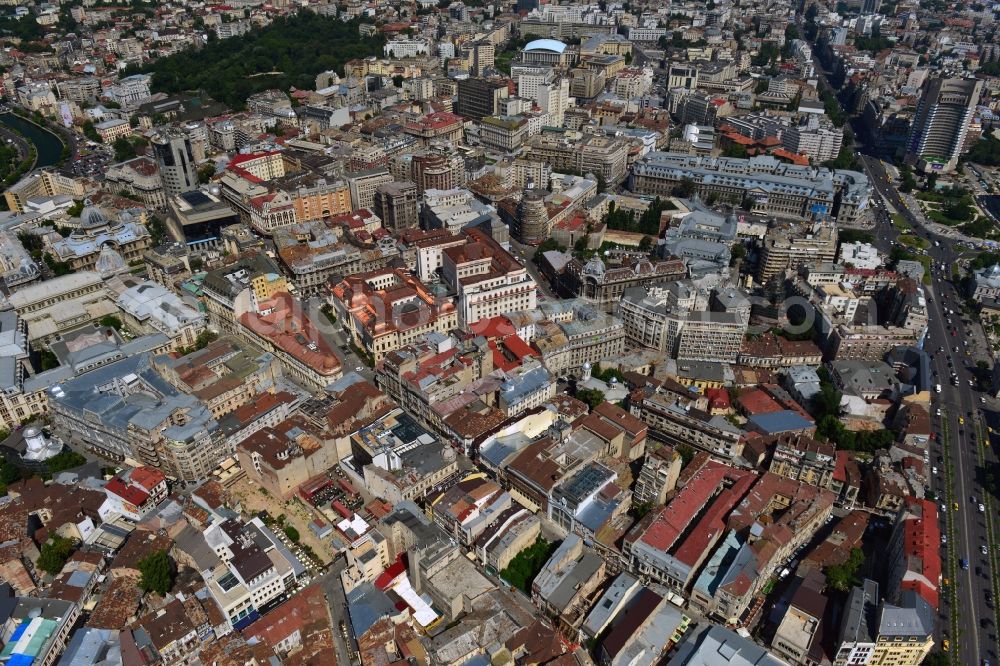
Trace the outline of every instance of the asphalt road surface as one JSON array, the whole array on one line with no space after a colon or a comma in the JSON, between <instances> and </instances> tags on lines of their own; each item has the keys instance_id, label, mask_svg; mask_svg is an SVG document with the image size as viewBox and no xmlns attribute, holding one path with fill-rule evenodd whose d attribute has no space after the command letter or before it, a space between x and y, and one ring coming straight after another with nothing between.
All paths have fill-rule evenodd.
<instances>
[{"instance_id":1,"label":"asphalt road surface","mask_svg":"<svg viewBox=\"0 0 1000 666\"><path fill-rule=\"evenodd\" d=\"M924 347L931 355L934 381L941 385L941 394L935 393L931 410L935 437L930 446L929 465L938 471L930 474L932 488L937 495L942 533L950 536L947 546L942 545L943 577L957 585L957 607L951 608L949 587L942 587L939 637L950 639L950 655L956 664L971 665L998 662L995 605L987 596L995 593L997 553L992 521L998 501L993 488L986 490L985 467L996 465L995 446L985 444L991 436L988 427L1000 428L992 398L976 389L977 360L992 362L979 336L963 321L960 295L951 281L952 267L962 252L952 247L952 242L925 229L907 207L877 158L862 155L866 170L878 191L920 236L932 242L927 252L933 263L931 284L925 286L928 297L929 328ZM898 233L886 213L879 211L875 235L880 250L889 251Z\"/></svg>"}]
</instances>

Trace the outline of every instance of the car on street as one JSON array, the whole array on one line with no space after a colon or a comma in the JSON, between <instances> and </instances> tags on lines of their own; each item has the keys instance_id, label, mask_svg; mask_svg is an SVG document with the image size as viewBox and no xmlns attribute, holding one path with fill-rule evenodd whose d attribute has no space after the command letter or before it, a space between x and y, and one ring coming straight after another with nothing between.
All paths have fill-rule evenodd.
<instances>
[{"instance_id":1,"label":"car on street","mask_svg":"<svg viewBox=\"0 0 1000 666\"><path fill-rule=\"evenodd\" d=\"M964 570L968 570L969 566L968 562L965 558L961 558L959 561L960 567Z\"/></svg>"},{"instance_id":2,"label":"car on street","mask_svg":"<svg viewBox=\"0 0 1000 666\"><path fill-rule=\"evenodd\" d=\"M984 513L985 511L985 509L984 504L980 503L978 505L978 509L980 513Z\"/></svg>"}]
</instances>

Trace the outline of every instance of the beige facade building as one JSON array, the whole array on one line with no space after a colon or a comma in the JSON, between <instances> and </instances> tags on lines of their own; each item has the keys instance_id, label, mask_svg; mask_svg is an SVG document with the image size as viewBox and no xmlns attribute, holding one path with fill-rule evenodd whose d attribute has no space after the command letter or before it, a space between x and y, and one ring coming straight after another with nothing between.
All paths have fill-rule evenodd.
<instances>
[{"instance_id":1,"label":"beige facade building","mask_svg":"<svg viewBox=\"0 0 1000 666\"><path fill-rule=\"evenodd\" d=\"M98 273L91 271L80 271L20 289L9 297L11 304L27 325L29 343L46 344L60 334L99 320L106 315L116 314L118 310L107 294L104 280Z\"/></svg>"},{"instance_id":2,"label":"beige facade building","mask_svg":"<svg viewBox=\"0 0 1000 666\"><path fill-rule=\"evenodd\" d=\"M166 199L156 161L144 156L109 166L105 173L105 189L115 193L123 191L138 197L146 204L153 207L162 207L166 205Z\"/></svg>"},{"instance_id":3,"label":"beige facade building","mask_svg":"<svg viewBox=\"0 0 1000 666\"><path fill-rule=\"evenodd\" d=\"M843 225L865 226L871 218L870 203L871 185L864 173L847 170L833 170L786 164L771 156L759 156L747 159L733 158L700 157L676 152L649 152L634 163L631 181L631 191L641 194L667 196L683 181L691 181L702 198L714 197L736 205L749 204L753 212L787 218L825 222L834 220Z\"/></svg>"},{"instance_id":4,"label":"beige facade building","mask_svg":"<svg viewBox=\"0 0 1000 666\"><path fill-rule=\"evenodd\" d=\"M525 142L526 160L549 163L555 171L568 170L583 174L592 173L603 179L605 183L616 184L625 178L627 169L627 161L630 145L627 141L613 137L566 132L568 133L543 133L528 138Z\"/></svg>"},{"instance_id":5,"label":"beige facade building","mask_svg":"<svg viewBox=\"0 0 1000 666\"><path fill-rule=\"evenodd\" d=\"M776 474L812 485L832 490L834 489L833 477L836 465L836 449L830 444L818 441L804 434L796 433L778 435L767 438L767 444L775 446L769 470Z\"/></svg>"},{"instance_id":6,"label":"beige facade building","mask_svg":"<svg viewBox=\"0 0 1000 666\"><path fill-rule=\"evenodd\" d=\"M637 505L649 503L655 505L663 504L676 487L682 464L682 458L673 447L668 445L662 445L647 454L639 475L633 497L633 503Z\"/></svg>"},{"instance_id":7,"label":"beige facade building","mask_svg":"<svg viewBox=\"0 0 1000 666\"><path fill-rule=\"evenodd\" d=\"M337 317L356 344L363 349L377 362L388 353L410 344L430 332L447 333L458 327L458 312L452 299L435 297L420 280L399 269L385 269L349 276L332 288L331 302Z\"/></svg>"},{"instance_id":8,"label":"beige facade building","mask_svg":"<svg viewBox=\"0 0 1000 666\"><path fill-rule=\"evenodd\" d=\"M795 270L803 266L833 262L836 256L838 235L836 226L824 224L815 224L796 227L784 227L780 226L769 229L764 239L758 271L758 281L764 282L787 269Z\"/></svg>"},{"instance_id":9,"label":"beige facade building","mask_svg":"<svg viewBox=\"0 0 1000 666\"><path fill-rule=\"evenodd\" d=\"M4 193L9 209L16 213L23 213L25 205L28 199L34 197L49 197L63 195L78 198L85 196L87 189L85 183L57 172L48 170L39 170L29 174L7 189Z\"/></svg>"},{"instance_id":10,"label":"beige facade building","mask_svg":"<svg viewBox=\"0 0 1000 666\"><path fill-rule=\"evenodd\" d=\"M449 247L443 250L441 272L445 283L458 298L459 325L466 326L486 317L492 317L519 310L532 310L536 307L537 286L525 267L491 237L477 229L466 231L466 244L459 246Z\"/></svg>"},{"instance_id":11,"label":"beige facade building","mask_svg":"<svg viewBox=\"0 0 1000 666\"><path fill-rule=\"evenodd\" d=\"M274 427L265 428L253 434L237 446L237 457L249 478L278 498L289 499L303 482L322 473L339 462L335 439L317 431L314 425L304 417L297 415L289 418Z\"/></svg>"}]
</instances>

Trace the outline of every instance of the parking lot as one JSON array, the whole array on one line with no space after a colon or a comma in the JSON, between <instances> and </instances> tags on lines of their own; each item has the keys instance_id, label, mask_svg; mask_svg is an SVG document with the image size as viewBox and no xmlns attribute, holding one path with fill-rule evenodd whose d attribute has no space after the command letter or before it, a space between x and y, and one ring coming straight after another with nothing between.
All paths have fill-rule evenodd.
<instances>
[{"instance_id":1,"label":"parking lot","mask_svg":"<svg viewBox=\"0 0 1000 666\"><path fill-rule=\"evenodd\" d=\"M74 176L85 176L96 178L103 176L104 171L112 161L113 153L107 147L97 147L82 153L75 158L71 160L65 165L64 170Z\"/></svg>"}]
</instances>

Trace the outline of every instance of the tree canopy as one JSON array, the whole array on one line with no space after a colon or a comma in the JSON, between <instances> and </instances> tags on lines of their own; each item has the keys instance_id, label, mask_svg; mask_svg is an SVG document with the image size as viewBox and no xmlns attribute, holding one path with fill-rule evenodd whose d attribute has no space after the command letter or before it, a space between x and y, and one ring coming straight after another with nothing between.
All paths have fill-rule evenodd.
<instances>
[{"instance_id":1,"label":"tree canopy","mask_svg":"<svg viewBox=\"0 0 1000 666\"><path fill-rule=\"evenodd\" d=\"M604 393L596 389L578 389L576 393L576 398L587 404L591 411L606 400Z\"/></svg>"},{"instance_id":2,"label":"tree canopy","mask_svg":"<svg viewBox=\"0 0 1000 666\"><path fill-rule=\"evenodd\" d=\"M975 143L972 148L964 157L965 160L986 166L1000 166L1000 140L990 136L985 136Z\"/></svg>"},{"instance_id":3,"label":"tree canopy","mask_svg":"<svg viewBox=\"0 0 1000 666\"><path fill-rule=\"evenodd\" d=\"M174 570L173 564L165 550L157 550L138 562L138 567L141 573L139 585L145 592L155 592L161 596L165 596L173 586Z\"/></svg>"},{"instance_id":4,"label":"tree canopy","mask_svg":"<svg viewBox=\"0 0 1000 666\"><path fill-rule=\"evenodd\" d=\"M539 537L534 544L517 554L500 574L502 578L514 586L528 594L531 592L531 585L535 577L561 542L552 543Z\"/></svg>"},{"instance_id":5,"label":"tree canopy","mask_svg":"<svg viewBox=\"0 0 1000 666\"><path fill-rule=\"evenodd\" d=\"M68 450L56 455L46 461L46 468L49 474L54 474L83 465L88 461L84 456L74 451Z\"/></svg>"},{"instance_id":6,"label":"tree canopy","mask_svg":"<svg viewBox=\"0 0 1000 666\"><path fill-rule=\"evenodd\" d=\"M57 535L52 537L42 545L39 558L37 562L37 566L48 573L54 575L59 573L75 549L75 545L72 540Z\"/></svg>"},{"instance_id":7,"label":"tree canopy","mask_svg":"<svg viewBox=\"0 0 1000 666\"><path fill-rule=\"evenodd\" d=\"M252 30L245 35L210 42L200 50L188 49L158 60L145 66L143 70L153 74L152 87L157 92L174 93L203 90L212 97L234 108L241 108L250 94L273 88L287 91L291 87L307 90L314 89L316 75L323 71L334 70L342 74L348 60L382 54L383 37L362 38L359 34L358 21L344 22L336 18L304 11L294 16L278 18L267 27Z\"/></svg>"},{"instance_id":8,"label":"tree canopy","mask_svg":"<svg viewBox=\"0 0 1000 666\"><path fill-rule=\"evenodd\" d=\"M860 549L856 548L852 550L847 561L842 564L827 566L824 571L827 583L831 588L843 592L847 592L857 584L856 575L865 560L864 552Z\"/></svg>"}]
</instances>

